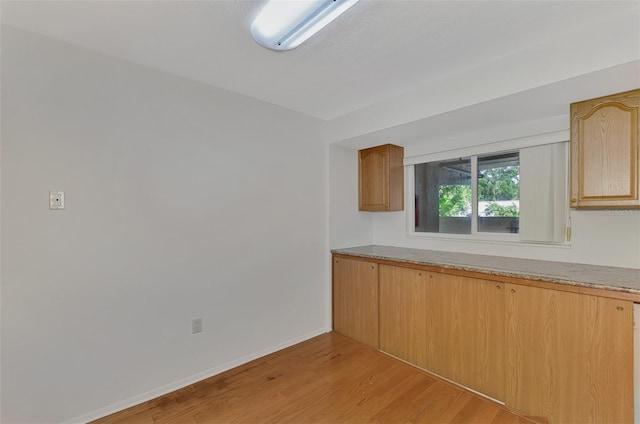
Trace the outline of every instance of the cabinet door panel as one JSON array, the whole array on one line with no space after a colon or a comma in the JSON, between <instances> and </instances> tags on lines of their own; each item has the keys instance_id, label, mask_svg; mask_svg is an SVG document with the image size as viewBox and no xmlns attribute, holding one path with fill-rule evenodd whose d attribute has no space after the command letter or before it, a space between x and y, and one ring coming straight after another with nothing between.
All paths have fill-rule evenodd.
<instances>
[{"instance_id":1,"label":"cabinet door panel","mask_svg":"<svg viewBox=\"0 0 640 424\"><path fill-rule=\"evenodd\" d=\"M633 399L632 302L523 286L507 285L507 366L506 403L509 408L529 416L542 418L550 423L633 423Z\"/></svg>"},{"instance_id":2,"label":"cabinet door panel","mask_svg":"<svg viewBox=\"0 0 640 424\"><path fill-rule=\"evenodd\" d=\"M624 93L571 104L571 207L587 207L640 207L639 143L640 131L640 89Z\"/></svg>"},{"instance_id":3,"label":"cabinet door panel","mask_svg":"<svg viewBox=\"0 0 640 424\"><path fill-rule=\"evenodd\" d=\"M631 160L635 151L634 146L637 141L632 135L631 123L636 119L637 110L616 105L604 105L593 110L586 116L579 119L580 152L581 162L579 172L581 199L610 197L617 198L635 198L635 177Z\"/></svg>"},{"instance_id":4,"label":"cabinet door panel","mask_svg":"<svg viewBox=\"0 0 640 424\"><path fill-rule=\"evenodd\" d=\"M378 349L378 267L376 263L340 258L334 258L333 263L333 327L335 331L374 348Z\"/></svg>"},{"instance_id":5,"label":"cabinet door panel","mask_svg":"<svg viewBox=\"0 0 640 424\"><path fill-rule=\"evenodd\" d=\"M426 366L426 312L425 308L426 292L426 272L412 269L381 265L379 269L380 299L380 349L390 354L423 368Z\"/></svg>"},{"instance_id":6,"label":"cabinet door panel","mask_svg":"<svg viewBox=\"0 0 640 424\"><path fill-rule=\"evenodd\" d=\"M360 160L359 164L360 170L360 210L387 210L389 206L389 151L388 146L381 146L379 147L365 150L360 152Z\"/></svg>"},{"instance_id":7,"label":"cabinet door panel","mask_svg":"<svg viewBox=\"0 0 640 424\"><path fill-rule=\"evenodd\" d=\"M479 279L442 274L430 274L427 287L427 369L447 378L499 400L504 399L504 293L503 284Z\"/></svg>"},{"instance_id":8,"label":"cabinet door panel","mask_svg":"<svg viewBox=\"0 0 640 424\"><path fill-rule=\"evenodd\" d=\"M388 144L359 150L359 171L358 175L359 181L359 211L399 211L404 209L404 169L403 165L404 149L399 146Z\"/></svg>"}]
</instances>

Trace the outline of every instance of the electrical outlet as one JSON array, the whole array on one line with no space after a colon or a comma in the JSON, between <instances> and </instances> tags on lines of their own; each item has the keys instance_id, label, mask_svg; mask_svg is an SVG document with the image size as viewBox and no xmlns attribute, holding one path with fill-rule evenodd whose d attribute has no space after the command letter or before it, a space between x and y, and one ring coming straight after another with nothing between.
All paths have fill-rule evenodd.
<instances>
[{"instance_id":1,"label":"electrical outlet","mask_svg":"<svg viewBox=\"0 0 640 424\"><path fill-rule=\"evenodd\" d=\"M202 332L202 319L200 318L196 318L192 320L192 334L194 334Z\"/></svg>"},{"instance_id":2,"label":"electrical outlet","mask_svg":"<svg viewBox=\"0 0 640 424\"><path fill-rule=\"evenodd\" d=\"M50 191L49 194L49 209L54 210L63 210L64 208L64 192L60 191Z\"/></svg>"}]
</instances>

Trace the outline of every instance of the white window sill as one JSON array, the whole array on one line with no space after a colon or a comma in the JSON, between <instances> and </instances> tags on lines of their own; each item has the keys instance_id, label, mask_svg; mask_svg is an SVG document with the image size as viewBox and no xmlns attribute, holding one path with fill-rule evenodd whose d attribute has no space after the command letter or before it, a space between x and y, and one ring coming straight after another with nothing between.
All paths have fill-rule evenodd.
<instances>
[{"instance_id":1,"label":"white window sill","mask_svg":"<svg viewBox=\"0 0 640 424\"><path fill-rule=\"evenodd\" d=\"M434 233L408 232L407 237L415 239L443 240L455 242L493 244L500 245L523 246L533 247L552 248L571 249L571 242L558 243L544 242L530 242L520 241L517 234L479 234L475 235L467 234L452 234Z\"/></svg>"}]
</instances>

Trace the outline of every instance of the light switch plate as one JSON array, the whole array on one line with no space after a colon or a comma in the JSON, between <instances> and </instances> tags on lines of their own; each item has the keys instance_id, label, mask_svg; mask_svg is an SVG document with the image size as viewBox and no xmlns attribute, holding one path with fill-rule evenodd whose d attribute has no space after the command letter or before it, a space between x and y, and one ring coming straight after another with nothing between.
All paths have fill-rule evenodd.
<instances>
[{"instance_id":1,"label":"light switch plate","mask_svg":"<svg viewBox=\"0 0 640 424\"><path fill-rule=\"evenodd\" d=\"M63 210L64 208L64 192L60 191L50 191L49 194L49 209L54 210Z\"/></svg>"}]
</instances>

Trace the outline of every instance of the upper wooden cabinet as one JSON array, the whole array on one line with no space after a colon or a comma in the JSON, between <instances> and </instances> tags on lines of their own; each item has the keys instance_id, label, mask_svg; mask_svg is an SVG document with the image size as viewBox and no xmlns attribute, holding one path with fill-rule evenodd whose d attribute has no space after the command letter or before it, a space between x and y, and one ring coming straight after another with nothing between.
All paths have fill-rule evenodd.
<instances>
[{"instance_id":1,"label":"upper wooden cabinet","mask_svg":"<svg viewBox=\"0 0 640 424\"><path fill-rule=\"evenodd\" d=\"M359 211L400 211L404 209L404 174L403 161L404 151L403 147L387 144L359 151Z\"/></svg>"},{"instance_id":2,"label":"upper wooden cabinet","mask_svg":"<svg viewBox=\"0 0 640 424\"><path fill-rule=\"evenodd\" d=\"M640 89L618 94L575 103L570 105L571 117L571 208L640 208L639 183L639 166Z\"/></svg>"}]
</instances>

